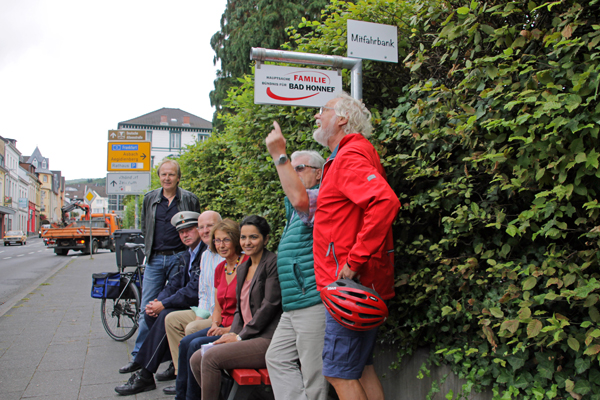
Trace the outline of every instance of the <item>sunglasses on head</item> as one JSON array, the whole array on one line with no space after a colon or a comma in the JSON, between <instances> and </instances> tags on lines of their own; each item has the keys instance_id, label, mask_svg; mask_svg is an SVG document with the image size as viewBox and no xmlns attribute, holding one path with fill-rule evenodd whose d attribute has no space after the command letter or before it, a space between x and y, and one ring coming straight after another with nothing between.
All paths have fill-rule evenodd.
<instances>
[{"instance_id":1,"label":"sunglasses on head","mask_svg":"<svg viewBox=\"0 0 600 400\"><path fill-rule=\"evenodd\" d=\"M294 169L296 172L300 172L304 171L305 167L306 168L320 169L320 168L304 164L299 164L298 166L294 167Z\"/></svg>"}]
</instances>

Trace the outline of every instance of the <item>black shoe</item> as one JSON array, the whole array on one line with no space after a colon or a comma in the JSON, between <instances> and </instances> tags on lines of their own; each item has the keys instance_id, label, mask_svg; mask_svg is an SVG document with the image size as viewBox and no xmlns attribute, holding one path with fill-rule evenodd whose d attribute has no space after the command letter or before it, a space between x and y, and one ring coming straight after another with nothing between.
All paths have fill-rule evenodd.
<instances>
[{"instance_id":1,"label":"black shoe","mask_svg":"<svg viewBox=\"0 0 600 400\"><path fill-rule=\"evenodd\" d=\"M174 385L172 386L168 386L164 388L163 389L164 394L169 395L176 395L176 386Z\"/></svg>"},{"instance_id":2,"label":"black shoe","mask_svg":"<svg viewBox=\"0 0 600 400\"><path fill-rule=\"evenodd\" d=\"M174 364L171 362L166 370L162 372L155 375L157 381L167 381L176 379Z\"/></svg>"},{"instance_id":3,"label":"black shoe","mask_svg":"<svg viewBox=\"0 0 600 400\"><path fill-rule=\"evenodd\" d=\"M153 377L147 378L147 379L142 377L140 372L134 372L131 376L126 384L119 386L115 387L116 392L122 395L130 395L156 389L156 385Z\"/></svg>"},{"instance_id":4,"label":"black shoe","mask_svg":"<svg viewBox=\"0 0 600 400\"><path fill-rule=\"evenodd\" d=\"M136 371L141 369L142 366L138 363L134 361L131 361L126 365L119 369L119 373L125 374L126 373L132 373Z\"/></svg>"}]
</instances>

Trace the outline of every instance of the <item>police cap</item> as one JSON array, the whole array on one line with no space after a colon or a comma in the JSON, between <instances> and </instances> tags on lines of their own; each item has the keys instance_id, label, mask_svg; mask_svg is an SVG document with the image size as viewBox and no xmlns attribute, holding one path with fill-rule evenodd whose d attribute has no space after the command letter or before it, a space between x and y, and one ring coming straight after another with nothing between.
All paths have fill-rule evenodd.
<instances>
[{"instance_id":1,"label":"police cap","mask_svg":"<svg viewBox=\"0 0 600 400\"><path fill-rule=\"evenodd\" d=\"M190 211L183 211L174 215L171 220L171 224L175 227L177 231L179 231L185 228L194 227L198 227L198 218L200 215L199 213Z\"/></svg>"}]
</instances>

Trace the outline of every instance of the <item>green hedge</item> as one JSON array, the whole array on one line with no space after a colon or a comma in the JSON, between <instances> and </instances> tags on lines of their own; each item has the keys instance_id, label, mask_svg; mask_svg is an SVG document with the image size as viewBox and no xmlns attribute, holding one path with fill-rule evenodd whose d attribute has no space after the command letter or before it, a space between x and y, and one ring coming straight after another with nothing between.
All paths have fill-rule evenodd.
<instances>
[{"instance_id":1,"label":"green hedge","mask_svg":"<svg viewBox=\"0 0 600 400\"><path fill-rule=\"evenodd\" d=\"M461 393L447 393L449 400L491 386L496 399L600 399L600 333L598 253L600 225L596 190L600 187L598 140L600 109L597 99L600 50L599 0L542 2L490 0L486 3L451 1L390 1L368 0L354 4L335 1L324 11L322 21L304 21L298 28L313 30L302 37L295 28L290 29L290 47L303 52L346 55L346 18L397 25L399 30L399 64L364 61L364 101L374 112L375 131L372 141L378 148L390 182L403 204L395 229L396 249L396 296L391 305L392 314L380 339L397 347L399 359L423 345L431 349L430 363L447 363L466 382ZM313 109L253 105L252 79L246 76L228 96L235 113L224 117L224 130L206 142L193 146L182 158L187 181L182 182L200 196L203 206L237 219L251 213L264 214L275 229L274 242L278 240L283 224L282 190L263 142L273 120L278 120L289 139L290 149L320 147L312 141Z\"/></svg>"}]
</instances>

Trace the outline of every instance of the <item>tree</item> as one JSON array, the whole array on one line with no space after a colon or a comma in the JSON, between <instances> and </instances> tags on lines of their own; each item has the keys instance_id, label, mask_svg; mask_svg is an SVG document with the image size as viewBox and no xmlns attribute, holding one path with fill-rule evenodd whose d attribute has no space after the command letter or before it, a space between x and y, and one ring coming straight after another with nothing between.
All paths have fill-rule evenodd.
<instances>
[{"instance_id":1,"label":"tree","mask_svg":"<svg viewBox=\"0 0 600 400\"><path fill-rule=\"evenodd\" d=\"M600 398L600 313L597 306L600 299L600 206L597 199L600 185L600 106L597 95L600 82L600 1L567 0L548 2L493 0L486 2L365 0L353 4L334 0L326 9L322 20L301 22L286 48L325 54L345 54L346 18L398 25L400 65L364 61L364 101L373 110L375 131L371 139L379 151L391 185L403 203L395 231L397 297L392 301L382 340L393 345L401 358L421 346L429 346L431 363L447 363L466 382L463 395L490 386L496 399ZM181 161L195 168L189 182L207 194L203 204L217 204L235 218L252 212L265 215L278 232L283 224L280 185L263 141L273 119L283 123L292 149L312 147L312 110L254 105L252 78L247 76L228 95L226 105L235 111L223 118L223 135L194 147Z\"/></svg>"},{"instance_id":2,"label":"tree","mask_svg":"<svg viewBox=\"0 0 600 400\"><path fill-rule=\"evenodd\" d=\"M218 129L222 126L216 115L222 111L227 94L228 89L238 84L237 79L251 72L251 66L249 55L252 47L261 47L275 49L287 41L286 28L299 23L303 19L320 19L321 11L329 1L325 0L304 0L292 2L283 0L228 0L226 9L221 19L221 30L212 36L211 45L215 52L214 62L221 61L221 68L217 74L215 82L215 89L210 95L212 105L216 107L215 115L213 119L213 126Z\"/></svg>"}]
</instances>

